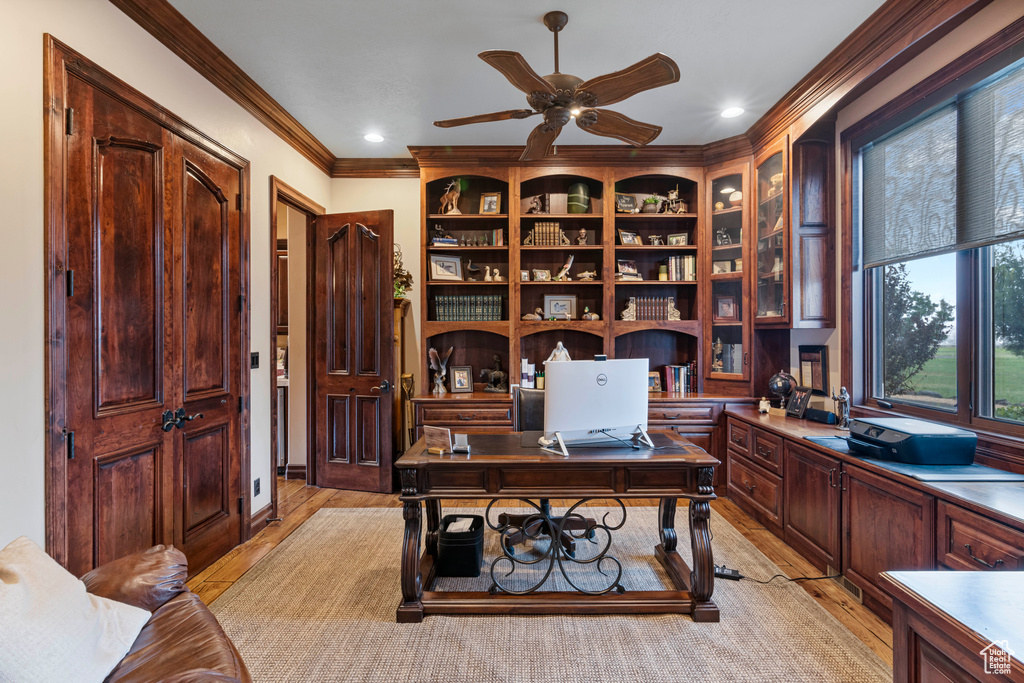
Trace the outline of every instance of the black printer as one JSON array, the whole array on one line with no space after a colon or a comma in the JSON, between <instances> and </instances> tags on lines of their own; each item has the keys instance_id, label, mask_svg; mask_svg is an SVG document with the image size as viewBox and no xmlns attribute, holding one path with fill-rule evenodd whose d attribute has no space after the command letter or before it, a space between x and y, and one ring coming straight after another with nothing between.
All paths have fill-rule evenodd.
<instances>
[{"instance_id":1,"label":"black printer","mask_svg":"<svg viewBox=\"0 0 1024 683\"><path fill-rule=\"evenodd\" d=\"M970 431L922 420L903 418L856 418L851 421L848 443L851 450L878 459L920 465L969 465L973 463L977 440L976 434Z\"/></svg>"}]
</instances>

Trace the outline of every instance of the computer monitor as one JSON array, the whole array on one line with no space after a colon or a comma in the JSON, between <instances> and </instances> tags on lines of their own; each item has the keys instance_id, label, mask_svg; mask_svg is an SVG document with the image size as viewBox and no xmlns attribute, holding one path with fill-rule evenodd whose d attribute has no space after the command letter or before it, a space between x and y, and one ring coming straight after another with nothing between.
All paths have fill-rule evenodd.
<instances>
[{"instance_id":1,"label":"computer monitor","mask_svg":"<svg viewBox=\"0 0 1024 683\"><path fill-rule=\"evenodd\" d=\"M545 364L544 434L540 440L542 446L567 455L566 445L631 443L635 435L640 434L648 445L653 446L646 432L648 412L648 380L649 358L594 361L550 361Z\"/></svg>"}]
</instances>

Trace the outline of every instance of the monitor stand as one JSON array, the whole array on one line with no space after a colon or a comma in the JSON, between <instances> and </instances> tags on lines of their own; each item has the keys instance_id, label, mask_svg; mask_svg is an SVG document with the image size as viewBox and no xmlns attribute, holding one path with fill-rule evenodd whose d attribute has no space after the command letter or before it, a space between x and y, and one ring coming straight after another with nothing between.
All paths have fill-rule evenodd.
<instances>
[{"instance_id":1,"label":"monitor stand","mask_svg":"<svg viewBox=\"0 0 1024 683\"><path fill-rule=\"evenodd\" d=\"M542 435L538 441L541 446L541 450L568 458L570 456L566 445L559 431L554 431L554 439L545 439ZM637 425L634 435L637 440L651 448L655 448L655 445L643 425ZM586 440L588 441L578 441L572 442L572 445L592 445L596 443L608 445L608 441L604 441ZM610 435L605 434L610 439L630 446L635 450L639 450L639 446ZM557 443L557 449L552 446Z\"/></svg>"}]
</instances>

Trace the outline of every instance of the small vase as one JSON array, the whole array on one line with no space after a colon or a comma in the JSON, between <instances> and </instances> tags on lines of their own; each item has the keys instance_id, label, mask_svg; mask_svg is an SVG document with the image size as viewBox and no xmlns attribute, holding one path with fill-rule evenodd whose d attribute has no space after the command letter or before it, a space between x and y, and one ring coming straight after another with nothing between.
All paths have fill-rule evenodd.
<instances>
[{"instance_id":1,"label":"small vase","mask_svg":"<svg viewBox=\"0 0 1024 683\"><path fill-rule=\"evenodd\" d=\"M658 204L654 203L644 203L642 207L642 213L656 213L658 208Z\"/></svg>"}]
</instances>

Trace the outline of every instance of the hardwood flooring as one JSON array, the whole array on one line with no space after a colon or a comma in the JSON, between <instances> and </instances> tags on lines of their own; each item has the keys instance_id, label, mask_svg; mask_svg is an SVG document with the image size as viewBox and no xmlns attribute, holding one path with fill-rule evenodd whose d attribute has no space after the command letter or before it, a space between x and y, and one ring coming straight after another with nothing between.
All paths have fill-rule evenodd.
<instances>
[{"instance_id":1,"label":"hardwood flooring","mask_svg":"<svg viewBox=\"0 0 1024 683\"><path fill-rule=\"evenodd\" d=\"M298 480L288 480L278 477L279 513L283 521L273 522L246 543L236 547L209 567L189 580L187 585L209 605L213 601L320 508L401 507L397 494L380 494L317 488ZM835 617L888 664L892 666L892 629L831 580L800 582L804 589L825 609ZM724 517L789 577L824 575L791 548L725 498L720 498L712 503L713 509ZM657 506L657 500L641 500L623 501L630 506ZM463 501L460 505L467 507L486 507L489 499Z\"/></svg>"}]
</instances>

